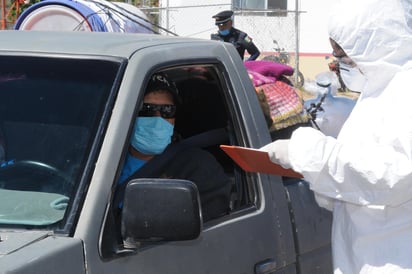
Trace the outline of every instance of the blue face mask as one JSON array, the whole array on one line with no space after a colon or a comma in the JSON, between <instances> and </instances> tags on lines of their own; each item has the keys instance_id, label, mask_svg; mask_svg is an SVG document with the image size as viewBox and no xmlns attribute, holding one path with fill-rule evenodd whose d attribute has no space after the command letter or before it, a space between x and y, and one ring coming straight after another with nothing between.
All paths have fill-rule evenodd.
<instances>
[{"instance_id":1,"label":"blue face mask","mask_svg":"<svg viewBox=\"0 0 412 274\"><path fill-rule=\"evenodd\" d=\"M140 152L148 155L152 155L161 154L165 149L171 142L171 138L173 134L174 126L163 118L161 117L138 117L135 122L134 131L131 137L131 144L134 148Z\"/></svg>"},{"instance_id":2,"label":"blue face mask","mask_svg":"<svg viewBox=\"0 0 412 274\"><path fill-rule=\"evenodd\" d=\"M218 31L220 35L225 36L227 36L230 32L230 30L228 29L224 29L226 30L220 30Z\"/></svg>"}]
</instances>

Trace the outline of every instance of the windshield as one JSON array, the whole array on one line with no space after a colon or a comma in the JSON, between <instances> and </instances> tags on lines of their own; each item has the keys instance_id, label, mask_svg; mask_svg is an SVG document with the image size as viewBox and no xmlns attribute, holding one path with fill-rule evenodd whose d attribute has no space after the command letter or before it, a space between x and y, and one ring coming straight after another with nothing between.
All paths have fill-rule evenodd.
<instances>
[{"instance_id":1,"label":"windshield","mask_svg":"<svg viewBox=\"0 0 412 274\"><path fill-rule=\"evenodd\" d=\"M74 199L94 140L117 75L120 67L120 62L65 58L47 58L20 56L0 56L0 226L9 225L48 226L54 224L58 226L65 216L66 211Z\"/></svg>"}]
</instances>

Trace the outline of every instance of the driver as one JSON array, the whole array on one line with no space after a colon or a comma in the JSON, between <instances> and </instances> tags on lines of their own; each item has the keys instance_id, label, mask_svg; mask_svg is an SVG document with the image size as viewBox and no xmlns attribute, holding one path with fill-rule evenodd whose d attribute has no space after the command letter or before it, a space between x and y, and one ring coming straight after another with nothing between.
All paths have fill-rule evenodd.
<instances>
[{"instance_id":1,"label":"driver","mask_svg":"<svg viewBox=\"0 0 412 274\"><path fill-rule=\"evenodd\" d=\"M178 134L174 133L175 117L178 109L179 99L177 88L167 75L162 73L156 73L151 78L147 88L143 101L143 105L136 118L130 142L129 150L119 180L120 185L133 178L134 173L157 155L162 154L169 145L178 141ZM202 205L202 214L204 220L212 219L225 214L229 209L230 185L230 180L225 174L223 169L213 156L213 155L199 148L186 148L174 155L172 163L169 164L155 177L183 179L191 180L197 185L199 192Z\"/></svg>"}]
</instances>

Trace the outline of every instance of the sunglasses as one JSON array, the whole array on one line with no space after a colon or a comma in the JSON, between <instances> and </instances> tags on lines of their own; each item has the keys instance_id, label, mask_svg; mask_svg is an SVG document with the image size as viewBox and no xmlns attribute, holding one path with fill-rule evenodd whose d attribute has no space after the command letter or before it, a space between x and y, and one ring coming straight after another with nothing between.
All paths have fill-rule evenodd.
<instances>
[{"instance_id":1,"label":"sunglasses","mask_svg":"<svg viewBox=\"0 0 412 274\"><path fill-rule=\"evenodd\" d=\"M156 104L144 103L138 115L144 117L150 117L157 116L157 112L159 112L161 117L164 118L174 118L176 114L176 105L162 105Z\"/></svg>"}]
</instances>

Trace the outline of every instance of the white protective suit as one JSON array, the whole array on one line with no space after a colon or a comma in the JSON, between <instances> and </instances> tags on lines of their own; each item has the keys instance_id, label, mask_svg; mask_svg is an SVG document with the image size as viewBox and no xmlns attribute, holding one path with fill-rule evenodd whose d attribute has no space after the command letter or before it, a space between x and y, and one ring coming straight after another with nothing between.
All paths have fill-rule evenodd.
<instances>
[{"instance_id":1,"label":"white protective suit","mask_svg":"<svg viewBox=\"0 0 412 274\"><path fill-rule=\"evenodd\" d=\"M295 131L290 140L287 153L291 168L302 173L316 194L319 204L333 211L333 224L332 239L334 267L334 273L355 274L360 273L412 273L412 0L343 0L329 20L329 34L356 63L367 79L366 84L356 105L337 138L328 137L313 128L301 128Z\"/></svg>"}]
</instances>

